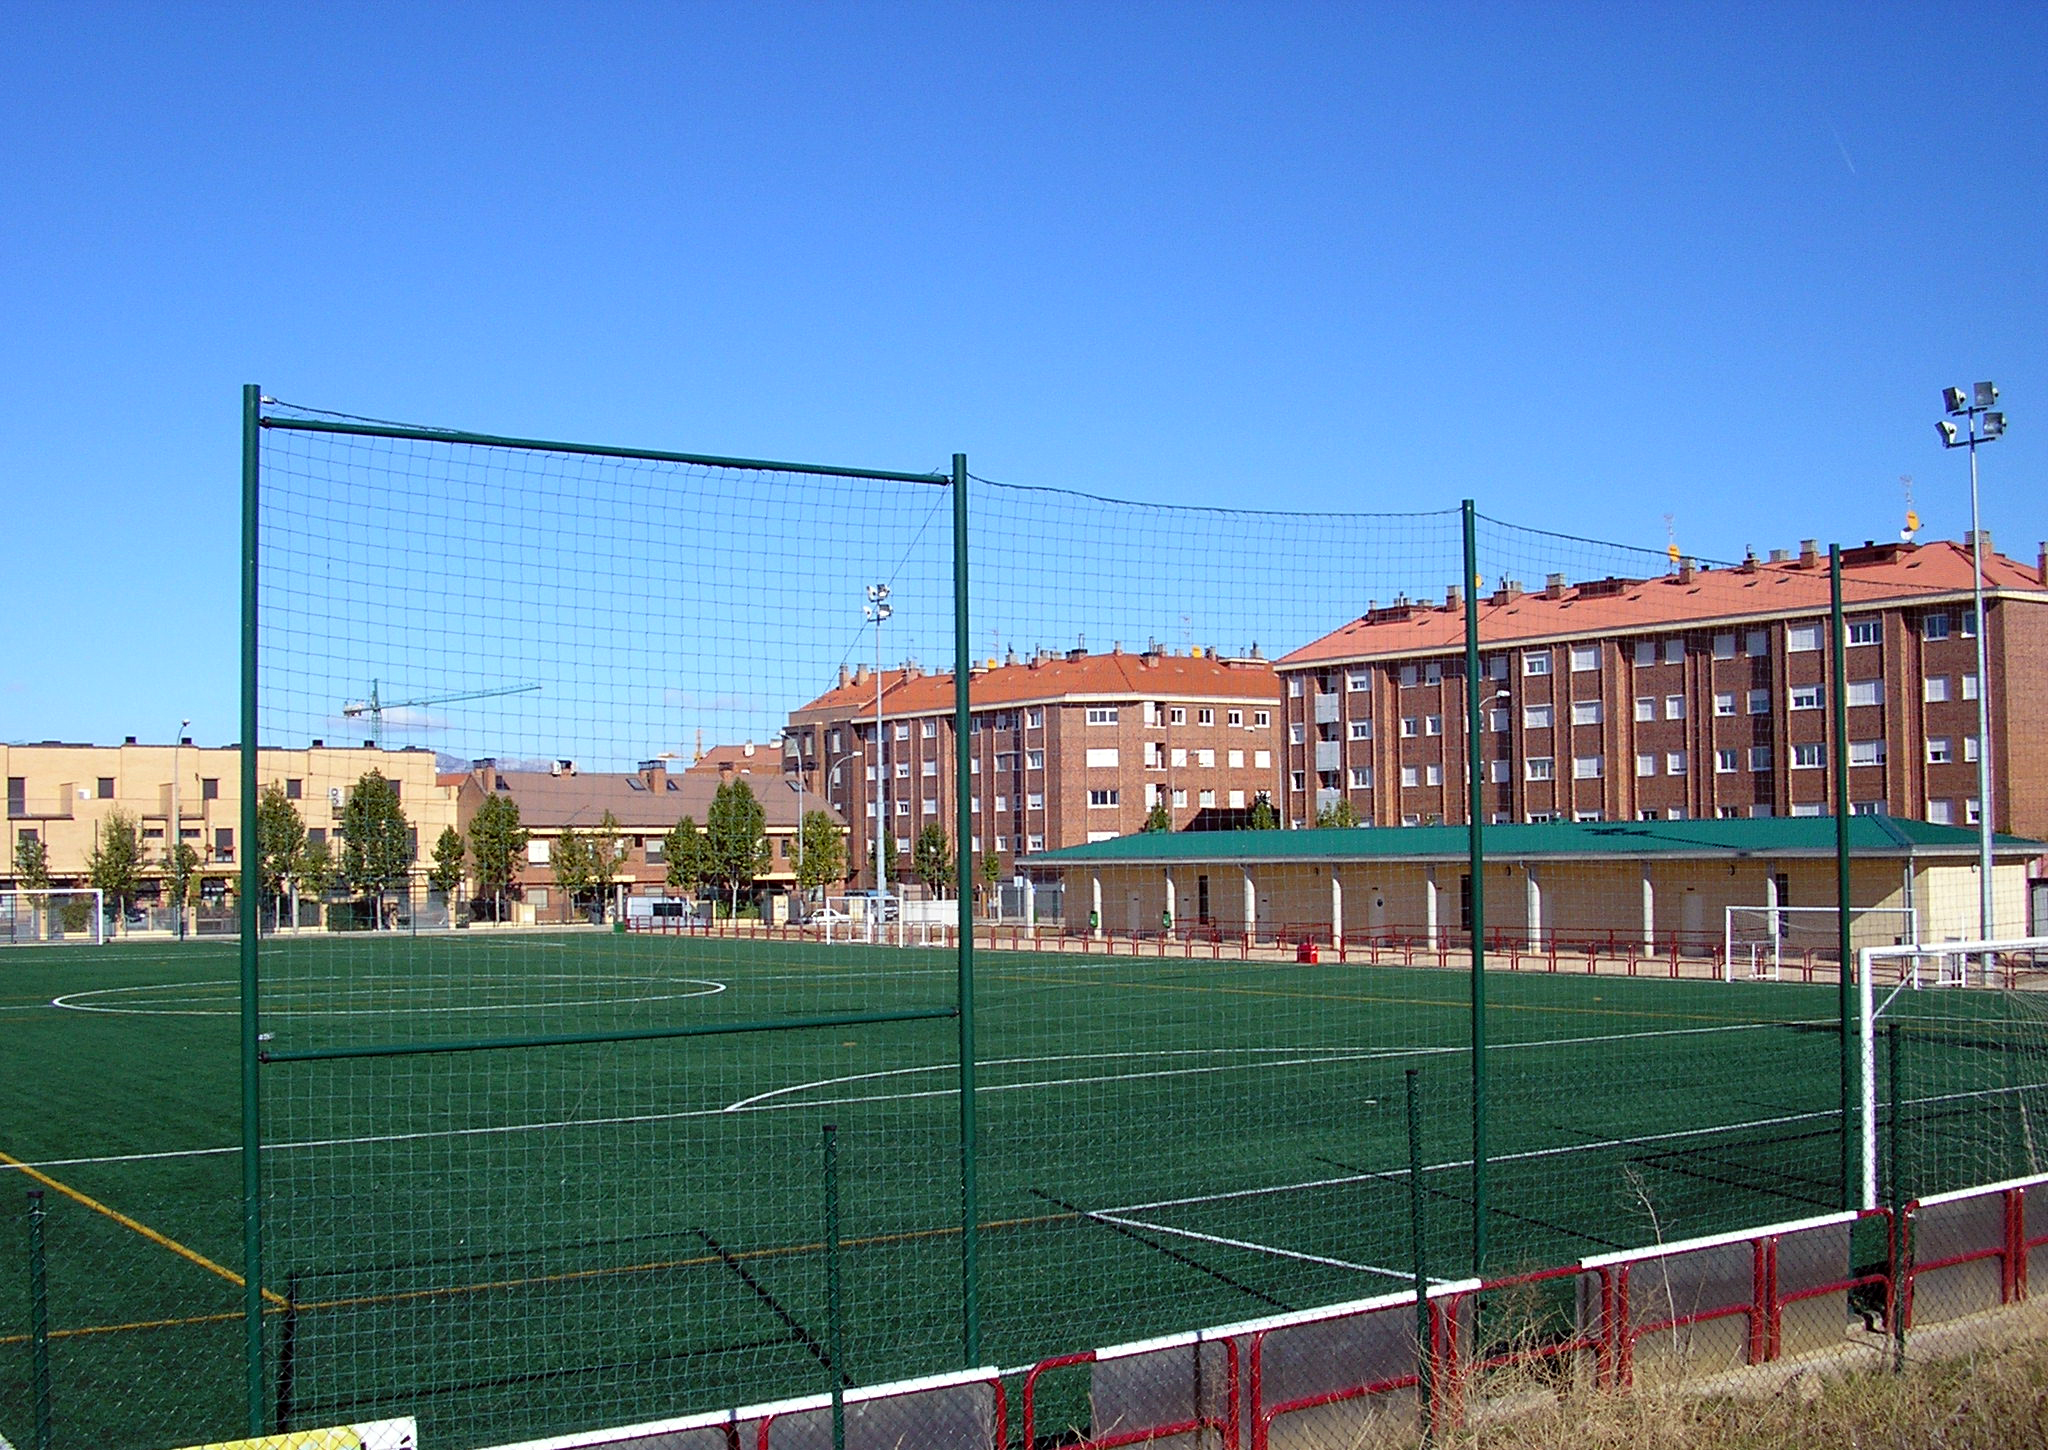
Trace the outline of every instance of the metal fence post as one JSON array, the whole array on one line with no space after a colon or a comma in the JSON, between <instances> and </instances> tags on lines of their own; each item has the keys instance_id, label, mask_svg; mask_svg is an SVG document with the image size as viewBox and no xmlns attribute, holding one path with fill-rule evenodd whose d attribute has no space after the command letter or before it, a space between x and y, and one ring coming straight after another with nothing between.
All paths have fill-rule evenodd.
<instances>
[{"instance_id":1,"label":"metal fence post","mask_svg":"<svg viewBox=\"0 0 2048 1450\"><path fill-rule=\"evenodd\" d=\"M246 1403L248 1434L264 1434L269 1410L265 1388L262 1271L261 1149L259 1070L258 936L261 881L258 835L258 557L260 510L261 387L250 383L242 389L242 492L240 768L242 855L239 913L242 1205Z\"/></svg>"},{"instance_id":2,"label":"metal fence post","mask_svg":"<svg viewBox=\"0 0 2048 1450\"><path fill-rule=\"evenodd\" d=\"M1851 821L1848 776L1846 638L1840 545L1830 545L1830 553L1831 699L1837 892L1840 1145L1840 1189L1844 1208L1857 1208L1859 1200L1852 1107L1856 1092L1857 1070L1855 1032L1857 1000L1851 979L1852 897L1850 842Z\"/></svg>"},{"instance_id":3,"label":"metal fence post","mask_svg":"<svg viewBox=\"0 0 2048 1450\"><path fill-rule=\"evenodd\" d=\"M1484 765L1481 757L1482 675L1479 648L1479 575L1476 540L1476 508L1473 500L1462 502L1464 568L1467 590L1465 617L1465 663L1467 702L1468 839L1470 888L1470 1002L1472 1121L1472 1187L1471 1272L1482 1274L1487 1252L1488 1220L1485 936L1485 858L1482 835L1484 812Z\"/></svg>"},{"instance_id":4,"label":"metal fence post","mask_svg":"<svg viewBox=\"0 0 2048 1450\"><path fill-rule=\"evenodd\" d=\"M1405 1075L1409 1170L1411 1228L1417 1341L1418 1395L1422 1436L1426 1442L1434 1429L1434 1338L1431 1329L1426 1260L1425 1218L1418 1094L1418 1069L1407 1069Z\"/></svg>"},{"instance_id":5,"label":"metal fence post","mask_svg":"<svg viewBox=\"0 0 2048 1450\"><path fill-rule=\"evenodd\" d=\"M49 1309L45 1252L43 1190L31 1189L27 1194L30 1331L34 1441L35 1450L49 1450L53 1443L54 1426L49 1349Z\"/></svg>"},{"instance_id":6,"label":"metal fence post","mask_svg":"<svg viewBox=\"0 0 2048 1450\"><path fill-rule=\"evenodd\" d=\"M1902 1157L1904 1102L1901 1090L1902 1072L1901 1049L1904 1036L1897 1022L1887 1027L1888 1061L1888 1196L1892 1217L1892 1301L1889 1326L1893 1342L1891 1363L1895 1372L1903 1372L1906 1353L1906 1297L1912 1257L1906 1206L1909 1202Z\"/></svg>"},{"instance_id":7,"label":"metal fence post","mask_svg":"<svg viewBox=\"0 0 2048 1450\"><path fill-rule=\"evenodd\" d=\"M833 1450L845 1450L844 1388L847 1378L843 1366L843 1329L840 1250L841 1244L836 1125L828 1124L823 1127L824 1222L827 1292L827 1354L831 1401Z\"/></svg>"},{"instance_id":8,"label":"metal fence post","mask_svg":"<svg viewBox=\"0 0 2048 1450\"><path fill-rule=\"evenodd\" d=\"M957 987L962 1220L962 1340L964 1368L977 1366L980 1356L975 1018L972 884L973 872L970 753L971 709L970 605L968 559L969 544L966 454L952 455L953 568L955 655L954 717L958 931Z\"/></svg>"}]
</instances>

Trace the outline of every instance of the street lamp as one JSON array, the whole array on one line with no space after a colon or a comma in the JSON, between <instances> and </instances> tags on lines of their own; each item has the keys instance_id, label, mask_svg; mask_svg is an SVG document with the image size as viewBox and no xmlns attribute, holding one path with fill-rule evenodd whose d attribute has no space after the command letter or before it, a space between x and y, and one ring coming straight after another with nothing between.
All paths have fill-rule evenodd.
<instances>
[{"instance_id":1,"label":"street lamp","mask_svg":"<svg viewBox=\"0 0 2048 1450\"><path fill-rule=\"evenodd\" d=\"M183 719L174 737L166 868L166 875L174 893L173 907L178 937L182 940L185 934L185 911L180 856L182 845L179 793L180 750L190 719Z\"/></svg>"},{"instance_id":2,"label":"street lamp","mask_svg":"<svg viewBox=\"0 0 2048 1450\"><path fill-rule=\"evenodd\" d=\"M1994 897L1992 881L1993 775L1989 704L1990 687L1983 584L1984 538L1980 520L1977 450L1980 445L2005 435L2006 415L1994 408L2000 394L1994 382L1982 381L1967 396L1961 387L1945 388L1942 396L1947 416L1936 423L1944 448L1965 448L1969 451L1971 540L1976 668L1977 672L1980 938L1994 940Z\"/></svg>"},{"instance_id":3,"label":"street lamp","mask_svg":"<svg viewBox=\"0 0 2048 1450\"><path fill-rule=\"evenodd\" d=\"M885 846L888 817L886 742L884 731L881 626L894 612L888 601L891 589L885 582L868 586L864 617L875 625L876 737L876 829L873 842L877 865L875 912L870 914L870 940L873 934L873 915L880 913L887 898L888 861Z\"/></svg>"}]
</instances>

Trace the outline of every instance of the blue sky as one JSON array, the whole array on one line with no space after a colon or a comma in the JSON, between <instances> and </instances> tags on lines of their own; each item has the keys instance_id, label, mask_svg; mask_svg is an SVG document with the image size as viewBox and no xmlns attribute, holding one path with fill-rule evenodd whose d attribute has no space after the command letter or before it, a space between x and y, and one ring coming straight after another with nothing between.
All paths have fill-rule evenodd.
<instances>
[{"instance_id":1,"label":"blue sky","mask_svg":"<svg viewBox=\"0 0 2048 1450\"><path fill-rule=\"evenodd\" d=\"M1470 494L1492 514L1546 528L1661 547L1668 512L1686 549L1706 555L1896 532L1907 473L1931 535L1966 528L1966 464L1934 442L1941 386L1997 378L2015 431L1983 454L1986 525L2022 558L2048 533L2047 9L2034 7L1077 5L4 6L0 43L0 512L12 646L0 659L0 739L166 737L182 715L207 744L234 738L238 384L320 408L530 435L925 470L965 450L977 475L1167 503L1371 511L1443 508Z\"/></svg>"}]
</instances>

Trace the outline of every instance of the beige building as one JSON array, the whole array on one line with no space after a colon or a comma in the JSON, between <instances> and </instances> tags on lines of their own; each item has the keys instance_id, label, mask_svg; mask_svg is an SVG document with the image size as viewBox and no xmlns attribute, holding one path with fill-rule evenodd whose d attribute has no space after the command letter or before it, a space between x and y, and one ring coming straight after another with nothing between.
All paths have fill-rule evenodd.
<instances>
[{"instance_id":1,"label":"beige building","mask_svg":"<svg viewBox=\"0 0 2048 1450\"><path fill-rule=\"evenodd\" d=\"M206 897L222 898L238 872L243 852L239 748L140 743L133 737L114 747L59 742L0 746L0 776L6 781L4 859L0 859L0 882L14 887L17 844L27 836L43 842L52 887L87 886L87 864L105 820L118 809L137 820L145 857L142 902L160 900L174 813L177 835L197 853ZM306 822L310 840L331 840L350 788L373 768L393 782L417 843L414 875L422 883L433 842L444 828L456 823L455 793L437 783L433 752L315 745L307 749L261 749L258 758L261 783L280 782Z\"/></svg>"}]
</instances>

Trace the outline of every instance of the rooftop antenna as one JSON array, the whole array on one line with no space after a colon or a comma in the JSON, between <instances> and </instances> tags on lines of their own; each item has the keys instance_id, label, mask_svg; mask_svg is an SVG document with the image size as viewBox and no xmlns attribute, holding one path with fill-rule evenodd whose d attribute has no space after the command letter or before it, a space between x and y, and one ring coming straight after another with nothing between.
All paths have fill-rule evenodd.
<instances>
[{"instance_id":1,"label":"rooftop antenna","mask_svg":"<svg viewBox=\"0 0 2048 1450\"><path fill-rule=\"evenodd\" d=\"M1667 546L1666 553L1673 567L1679 567L1682 560L1682 554L1675 535L1675 515L1666 512L1663 516L1667 534Z\"/></svg>"},{"instance_id":2,"label":"rooftop antenna","mask_svg":"<svg viewBox=\"0 0 2048 1450\"><path fill-rule=\"evenodd\" d=\"M1912 543L1921 527L1921 521L1916 509L1913 494L1913 475L1900 475L1900 481L1904 495L1905 507L1904 524L1900 532L1901 543Z\"/></svg>"}]
</instances>

